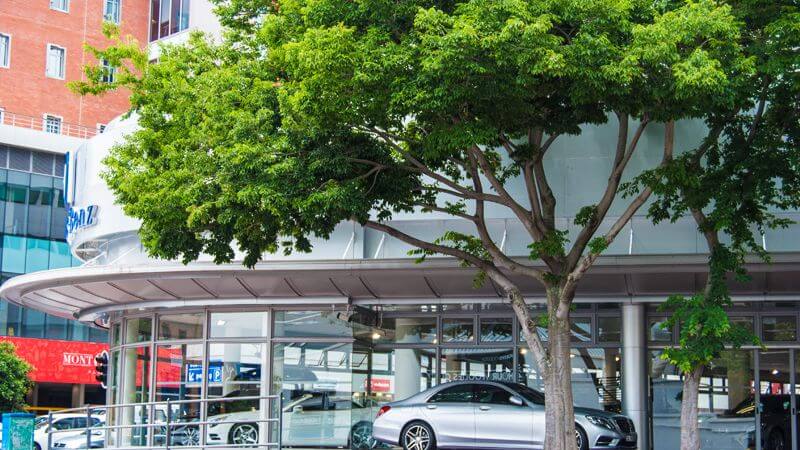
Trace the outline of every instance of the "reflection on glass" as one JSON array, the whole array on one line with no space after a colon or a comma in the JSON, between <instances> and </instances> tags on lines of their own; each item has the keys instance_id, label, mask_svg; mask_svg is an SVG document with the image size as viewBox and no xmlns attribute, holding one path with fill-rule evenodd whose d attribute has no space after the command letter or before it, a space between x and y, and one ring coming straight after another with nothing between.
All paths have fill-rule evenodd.
<instances>
[{"instance_id":1,"label":"reflection on glass","mask_svg":"<svg viewBox=\"0 0 800 450\"><path fill-rule=\"evenodd\" d=\"M363 421L370 422L374 416L374 410L354 401L353 394L353 380L349 365L353 358L351 344L295 343L297 344L276 344L273 348L273 392L283 394L284 398L282 439L285 446L311 447L326 446L346 446L353 426Z\"/></svg>"},{"instance_id":2,"label":"reflection on glass","mask_svg":"<svg viewBox=\"0 0 800 450\"><path fill-rule=\"evenodd\" d=\"M354 386L364 386L369 388L364 390L375 403L383 403L405 399L417 393L432 387L436 384L435 362L436 353L435 349L395 349L391 350L377 350L372 352L371 369L368 380L364 379L362 384L354 379Z\"/></svg>"},{"instance_id":3,"label":"reflection on glass","mask_svg":"<svg viewBox=\"0 0 800 450\"><path fill-rule=\"evenodd\" d=\"M474 322L472 318L442 318L442 338L444 343L467 342L472 342L474 339Z\"/></svg>"},{"instance_id":4,"label":"reflection on glass","mask_svg":"<svg viewBox=\"0 0 800 450\"><path fill-rule=\"evenodd\" d=\"M151 340L152 328L152 318L135 318L126 320L126 337L125 342L129 343L146 342Z\"/></svg>"},{"instance_id":5,"label":"reflection on glass","mask_svg":"<svg viewBox=\"0 0 800 450\"><path fill-rule=\"evenodd\" d=\"M203 337L203 315L199 313L195 314L185 314L165 315L159 316L159 327L158 340L181 339L195 339Z\"/></svg>"},{"instance_id":6,"label":"reflection on glass","mask_svg":"<svg viewBox=\"0 0 800 450\"><path fill-rule=\"evenodd\" d=\"M621 384L620 371L622 367L619 348L580 348L571 350L570 358L573 394L575 406L591 408L615 412L621 412ZM542 391L544 387L544 380L533 355L529 349L524 347L519 350L518 360L520 381L530 387Z\"/></svg>"},{"instance_id":7,"label":"reflection on glass","mask_svg":"<svg viewBox=\"0 0 800 450\"><path fill-rule=\"evenodd\" d=\"M762 333L764 341L795 341L797 336L796 333L796 316L766 316L762 318Z\"/></svg>"},{"instance_id":8,"label":"reflection on glass","mask_svg":"<svg viewBox=\"0 0 800 450\"><path fill-rule=\"evenodd\" d=\"M211 313L210 318L210 335L212 338L221 337L259 337L266 336L267 332L267 312L227 312L225 313Z\"/></svg>"},{"instance_id":9,"label":"reflection on glass","mask_svg":"<svg viewBox=\"0 0 800 450\"><path fill-rule=\"evenodd\" d=\"M587 317L578 317L570 319L571 325L572 336L571 338L572 342L591 342L592 340L591 318Z\"/></svg>"},{"instance_id":10,"label":"reflection on glass","mask_svg":"<svg viewBox=\"0 0 800 450\"><path fill-rule=\"evenodd\" d=\"M202 344L178 344L176 345L157 345L155 396L155 402L194 400L201 398L202 375ZM170 423L175 424L170 426L170 446L178 446L199 445L199 427L190 424L199 420L200 415L198 402L172 404L168 411L166 405L156 405L154 413L153 423L166 423L166 415L169 415ZM166 437L166 427L154 429L154 445L164 445Z\"/></svg>"},{"instance_id":11,"label":"reflection on glass","mask_svg":"<svg viewBox=\"0 0 800 450\"><path fill-rule=\"evenodd\" d=\"M149 347L136 347L134 348L126 348L123 353L124 373L121 374L123 390L119 403L141 403L149 401L150 360L151 356ZM143 426L119 429L121 446L148 446L148 428ZM124 407L119 409L121 424L126 425L148 424L148 408L142 404L141 406Z\"/></svg>"},{"instance_id":12,"label":"reflection on glass","mask_svg":"<svg viewBox=\"0 0 800 450\"><path fill-rule=\"evenodd\" d=\"M406 344L429 343L436 344L436 318L434 317L385 318L382 319L371 337L377 343L401 343Z\"/></svg>"},{"instance_id":13,"label":"reflection on glass","mask_svg":"<svg viewBox=\"0 0 800 450\"><path fill-rule=\"evenodd\" d=\"M117 346L121 344L120 325L119 323L114 323L111 327L111 346Z\"/></svg>"},{"instance_id":14,"label":"reflection on glass","mask_svg":"<svg viewBox=\"0 0 800 450\"><path fill-rule=\"evenodd\" d=\"M749 350L728 350L706 367L701 377L698 401L699 408L700 436L703 450L718 450L751 449L755 448L755 426L753 385L754 381L754 363L753 352ZM652 382L652 405L653 413L652 422L654 450L662 450L680 448L680 411L682 399L682 377L678 369L661 358L662 350L651 351L650 370Z\"/></svg>"},{"instance_id":15,"label":"reflection on glass","mask_svg":"<svg viewBox=\"0 0 800 450\"><path fill-rule=\"evenodd\" d=\"M267 418L261 416L261 401L253 397L261 397L261 375L266 365L266 344L258 343L214 343L209 346L208 391L208 398L219 399L208 404L208 420L214 422L237 422L231 424L217 423L209 425L207 433L207 443L214 445L232 444L237 445L257 443L266 429L266 422L258 421ZM240 400L235 400L242 397L247 397Z\"/></svg>"},{"instance_id":16,"label":"reflection on glass","mask_svg":"<svg viewBox=\"0 0 800 450\"><path fill-rule=\"evenodd\" d=\"M601 316L597 318L598 332L598 342L621 342L621 317L617 316L611 317L603 317Z\"/></svg>"},{"instance_id":17,"label":"reflection on glass","mask_svg":"<svg viewBox=\"0 0 800 450\"><path fill-rule=\"evenodd\" d=\"M730 317L729 319L731 323L742 327L751 333L755 332L754 331L754 321L753 317Z\"/></svg>"},{"instance_id":18,"label":"reflection on glass","mask_svg":"<svg viewBox=\"0 0 800 450\"><path fill-rule=\"evenodd\" d=\"M441 349L441 356L440 369L442 376L442 381L477 380L513 381L513 351L509 349L471 348L467 349Z\"/></svg>"},{"instance_id":19,"label":"reflection on glass","mask_svg":"<svg viewBox=\"0 0 800 450\"><path fill-rule=\"evenodd\" d=\"M649 341L658 342L671 342L673 338L671 329L665 329L664 325L667 319L665 318L648 318L648 337Z\"/></svg>"},{"instance_id":20,"label":"reflection on glass","mask_svg":"<svg viewBox=\"0 0 800 450\"><path fill-rule=\"evenodd\" d=\"M487 318L480 320L480 330L481 336L480 338L482 343L511 342L513 341L513 330L511 318Z\"/></svg>"},{"instance_id":21,"label":"reflection on glass","mask_svg":"<svg viewBox=\"0 0 800 450\"><path fill-rule=\"evenodd\" d=\"M352 337L354 333L353 329L354 325L353 321L349 321L346 312L328 311L285 311L275 312L274 335L278 337Z\"/></svg>"}]
</instances>

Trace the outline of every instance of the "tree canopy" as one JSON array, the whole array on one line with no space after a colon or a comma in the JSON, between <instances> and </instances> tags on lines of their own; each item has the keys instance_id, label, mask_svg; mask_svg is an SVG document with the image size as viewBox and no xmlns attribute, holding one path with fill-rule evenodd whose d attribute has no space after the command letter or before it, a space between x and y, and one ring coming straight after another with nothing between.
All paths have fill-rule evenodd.
<instances>
[{"instance_id":1,"label":"tree canopy","mask_svg":"<svg viewBox=\"0 0 800 450\"><path fill-rule=\"evenodd\" d=\"M17 355L15 345L9 342L0 342L0 412L8 412L21 411L26 405L25 397L33 386L33 384L29 377L32 367Z\"/></svg>"}]
</instances>

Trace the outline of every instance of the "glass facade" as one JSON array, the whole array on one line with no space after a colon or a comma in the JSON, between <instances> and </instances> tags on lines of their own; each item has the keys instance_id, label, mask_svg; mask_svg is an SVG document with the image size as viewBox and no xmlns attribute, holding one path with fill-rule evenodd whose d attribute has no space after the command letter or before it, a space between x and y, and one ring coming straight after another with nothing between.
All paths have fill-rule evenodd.
<instances>
[{"instance_id":1,"label":"glass facade","mask_svg":"<svg viewBox=\"0 0 800 450\"><path fill-rule=\"evenodd\" d=\"M151 0L150 5L150 41L152 42L187 29L189 25L190 5L190 0Z\"/></svg>"},{"instance_id":2,"label":"glass facade","mask_svg":"<svg viewBox=\"0 0 800 450\"><path fill-rule=\"evenodd\" d=\"M0 235L2 239L0 249L0 284L14 276L35 271L80 266L81 262L72 256L66 240L65 229L66 210L63 193L64 156L0 144ZM108 336L104 331L73 321L47 315L43 313L0 301L0 335L21 337L106 342Z\"/></svg>"},{"instance_id":3,"label":"glass facade","mask_svg":"<svg viewBox=\"0 0 800 450\"><path fill-rule=\"evenodd\" d=\"M164 412L181 430L172 445L193 445L189 435L204 439L206 445L254 445L278 430L259 421L278 414L277 405L259 397L267 395L282 395L283 445L289 447L361 447L354 439L371 436L371 424L381 404L403 399L441 383L458 380L519 381L541 389L541 378L520 335L514 313L502 305L418 305L396 309L391 307L312 310L257 309L232 311L218 310L172 311L159 314L129 314L112 321L112 356L122 367L117 367L109 398L114 404L131 400L180 402L206 398L205 407L183 406ZM575 395L582 405L613 411L620 411L620 350L614 332L598 334L600 319L608 330L619 330L619 307L590 305L575 312L575 346L572 360ZM160 413L139 410L134 406L117 413L121 425L135 425L150 419L159 421ZM123 444L140 445L161 439L157 433L137 436L134 432L115 435ZM208 425L191 425L208 420Z\"/></svg>"}]
</instances>

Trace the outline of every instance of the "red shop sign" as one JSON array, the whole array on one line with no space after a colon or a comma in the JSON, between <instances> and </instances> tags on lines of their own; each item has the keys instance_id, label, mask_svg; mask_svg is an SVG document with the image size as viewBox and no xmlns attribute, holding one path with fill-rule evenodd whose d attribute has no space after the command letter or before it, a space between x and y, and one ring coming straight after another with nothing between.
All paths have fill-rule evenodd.
<instances>
[{"instance_id":1,"label":"red shop sign","mask_svg":"<svg viewBox=\"0 0 800 450\"><path fill-rule=\"evenodd\" d=\"M99 384L95 379L94 369L95 365L94 356L105 350L108 350L108 345L99 343L27 338L0 336L0 340L12 342L16 346L17 354L34 367L31 376L32 381L41 382L69 383L80 384Z\"/></svg>"}]
</instances>

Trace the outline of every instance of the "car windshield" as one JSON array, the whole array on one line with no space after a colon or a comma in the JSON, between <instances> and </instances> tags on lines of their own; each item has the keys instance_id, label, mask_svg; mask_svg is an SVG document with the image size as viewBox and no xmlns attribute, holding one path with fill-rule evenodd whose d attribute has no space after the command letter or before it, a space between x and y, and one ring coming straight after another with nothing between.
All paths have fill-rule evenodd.
<instances>
[{"instance_id":1,"label":"car windshield","mask_svg":"<svg viewBox=\"0 0 800 450\"><path fill-rule=\"evenodd\" d=\"M542 405L545 403L545 399L544 394L525 385L521 384L513 384L509 386L527 400L533 403Z\"/></svg>"}]
</instances>

